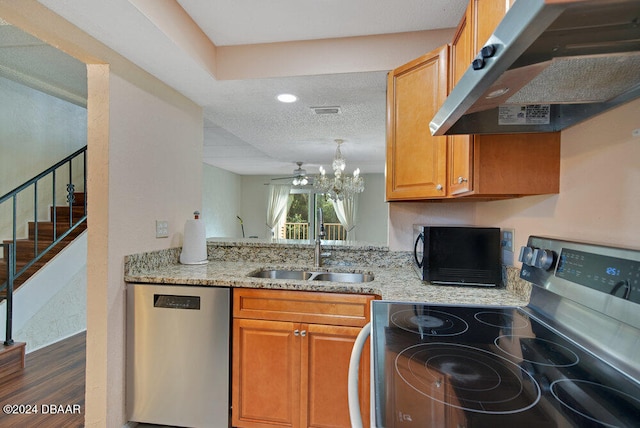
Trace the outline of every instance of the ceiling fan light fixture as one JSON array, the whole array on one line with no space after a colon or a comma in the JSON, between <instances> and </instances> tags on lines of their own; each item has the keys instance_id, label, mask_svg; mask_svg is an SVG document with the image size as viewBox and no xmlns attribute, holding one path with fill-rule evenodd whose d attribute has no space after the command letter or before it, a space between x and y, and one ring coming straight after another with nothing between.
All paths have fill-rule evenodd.
<instances>
[{"instance_id":1,"label":"ceiling fan light fixture","mask_svg":"<svg viewBox=\"0 0 640 428\"><path fill-rule=\"evenodd\" d=\"M304 186L308 184L308 180L306 177L302 176L300 177L295 177L292 182L293 185L296 186Z\"/></svg>"},{"instance_id":2,"label":"ceiling fan light fixture","mask_svg":"<svg viewBox=\"0 0 640 428\"><path fill-rule=\"evenodd\" d=\"M278 102L279 101L285 103L292 103L297 101L298 100L297 96L296 96L292 94L285 93L277 95Z\"/></svg>"}]
</instances>

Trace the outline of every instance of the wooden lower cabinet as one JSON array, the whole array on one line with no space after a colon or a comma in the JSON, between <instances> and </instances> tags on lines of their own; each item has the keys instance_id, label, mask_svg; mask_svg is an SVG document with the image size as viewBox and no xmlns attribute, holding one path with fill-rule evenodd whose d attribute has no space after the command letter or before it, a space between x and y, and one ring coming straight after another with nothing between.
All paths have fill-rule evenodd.
<instances>
[{"instance_id":1,"label":"wooden lower cabinet","mask_svg":"<svg viewBox=\"0 0 640 428\"><path fill-rule=\"evenodd\" d=\"M299 426L300 398L300 342L299 337L294 336L295 323L245 319L234 319L233 325L232 408L232 426L243 427L267 427L276 425L287 427Z\"/></svg>"},{"instance_id":2,"label":"wooden lower cabinet","mask_svg":"<svg viewBox=\"0 0 640 428\"><path fill-rule=\"evenodd\" d=\"M233 348L232 363L232 423L234 427L350 427L347 393L348 366L352 347L360 330L360 326L346 326L305 322L305 318L314 319L318 316L334 324L340 323L340 316L330 314L331 303L326 303L344 296L355 311L362 314L362 326L367 322L370 302L375 296L338 295L327 293L241 289L234 291ZM369 353L367 345L360 364L360 405L365 425L369 426ZM303 304L307 299L313 299L318 294L318 313L312 313L311 307ZM241 318L249 314L258 314L269 319ZM345 323L354 324L354 317L345 315ZM279 320L288 313L292 321ZM258 306L263 306L268 310L261 310ZM273 299L267 298L273 292Z\"/></svg>"},{"instance_id":3,"label":"wooden lower cabinet","mask_svg":"<svg viewBox=\"0 0 640 428\"><path fill-rule=\"evenodd\" d=\"M350 427L346 381L349 368L349 363L352 347L361 328L309 324L307 328L307 337L303 340L302 363L301 401L308 404L301 407L301 427ZM360 367L359 378L363 380L359 392L361 399L361 413L368 421L369 407L369 353L368 346L364 349Z\"/></svg>"}]
</instances>

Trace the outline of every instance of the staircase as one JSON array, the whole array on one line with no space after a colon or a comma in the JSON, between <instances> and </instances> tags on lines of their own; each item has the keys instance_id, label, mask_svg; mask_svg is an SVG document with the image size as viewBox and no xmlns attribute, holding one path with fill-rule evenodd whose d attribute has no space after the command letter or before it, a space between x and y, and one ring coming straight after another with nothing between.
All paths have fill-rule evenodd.
<instances>
[{"instance_id":1,"label":"staircase","mask_svg":"<svg viewBox=\"0 0 640 428\"><path fill-rule=\"evenodd\" d=\"M5 224L11 225L8 231L2 231L12 238L2 241L2 257L0 261L0 302L4 301L6 319L5 326L6 333L4 342L0 347L0 378L10 376L24 368L25 354L25 343L14 342L12 338L13 322L13 293L41 268L87 228L85 193L75 193L76 188L87 189L87 159L85 146L63 159L6 194L0 196L0 206L4 207L4 212L11 212L8 219L3 219ZM63 183L66 188L66 202L64 206L49 206L49 220L44 221L38 220L38 205L41 200L59 201L61 187L55 183ZM26 195L25 202L30 196L28 189L32 196L33 216L18 218L18 195ZM17 224L28 224L27 238L17 239ZM21 210L19 216L25 216ZM49 202L55 205L59 202Z\"/></svg>"},{"instance_id":2,"label":"staircase","mask_svg":"<svg viewBox=\"0 0 640 428\"><path fill-rule=\"evenodd\" d=\"M74 193L74 200L71 207L67 206L50 207L50 218L56 220L55 225L53 221L28 222L28 238L16 240L16 272L18 272L38 255L52 244L54 240L69 230L71 225L85 216L85 193ZM14 291L27 280L86 229L86 219L66 236L52 247L36 261L14 279ZM26 344L22 342L15 342L11 344L0 344L0 379L22 370L25 366L25 352ZM7 255L3 253L3 257L0 261L0 285L7 280ZM6 298L6 287L0 291L0 302ZM8 240L2 243L10 243L14 241ZM54 237L54 226L57 232Z\"/></svg>"},{"instance_id":3,"label":"staircase","mask_svg":"<svg viewBox=\"0 0 640 428\"><path fill-rule=\"evenodd\" d=\"M71 219L74 223L85 215L85 193L74 193L74 200L70 209L69 205L50 207L50 219L56 218L56 237L60 236L70 229ZM86 219L71 232L14 280L14 291L36 272L86 229ZM36 222L30 221L28 225L28 238L16 240L16 272L18 272L36 256ZM37 250L38 254L51 245L54 239L54 221L37 221ZM0 261L0 285L7 280L7 257L5 253ZM6 288L0 291L0 302L6 297ZM2 243L11 243L11 240L7 240Z\"/></svg>"}]
</instances>

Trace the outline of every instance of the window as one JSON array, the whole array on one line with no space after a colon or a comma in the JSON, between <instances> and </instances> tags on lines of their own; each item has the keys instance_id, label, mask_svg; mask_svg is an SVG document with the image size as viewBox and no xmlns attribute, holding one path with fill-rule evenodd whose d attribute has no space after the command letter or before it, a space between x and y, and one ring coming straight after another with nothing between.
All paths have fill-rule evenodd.
<instances>
[{"instance_id":1,"label":"window","mask_svg":"<svg viewBox=\"0 0 640 428\"><path fill-rule=\"evenodd\" d=\"M289 198L287 216L284 224L280 231L280 238L287 239L293 239L310 240L315 239L316 207L320 207L322 210L325 229L325 240L346 240L346 231L339 222L331 201L322 194L317 194L308 189L292 189Z\"/></svg>"}]
</instances>

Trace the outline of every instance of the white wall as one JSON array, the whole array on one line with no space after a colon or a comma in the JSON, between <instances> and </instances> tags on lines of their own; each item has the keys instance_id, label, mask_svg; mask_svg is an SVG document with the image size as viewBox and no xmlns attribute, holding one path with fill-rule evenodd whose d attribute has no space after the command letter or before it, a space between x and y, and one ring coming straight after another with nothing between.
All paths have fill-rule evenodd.
<instances>
[{"instance_id":1,"label":"white wall","mask_svg":"<svg viewBox=\"0 0 640 428\"><path fill-rule=\"evenodd\" d=\"M0 196L4 195L54 164L86 145L87 125L87 116L86 109L7 79L0 77L0 166ZM17 238L27 237L27 221L33 221L33 186L22 192L17 205ZM51 189L52 183L51 178L47 177L39 182L38 195L39 220L49 220L49 208L52 203ZM0 205L0 239L8 239L12 238L12 201L7 201ZM63 204L66 198L67 168L59 169L56 184L57 203ZM82 191L82 164L74 163L74 178L79 185L76 190Z\"/></svg>"},{"instance_id":2,"label":"white wall","mask_svg":"<svg viewBox=\"0 0 640 428\"><path fill-rule=\"evenodd\" d=\"M242 188L242 193L240 211L240 216L243 220L245 233L246 237L253 236L260 238L271 238L270 231L266 225L266 207L268 191L268 186L264 183L269 183L272 176L241 176Z\"/></svg>"},{"instance_id":3,"label":"white wall","mask_svg":"<svg viewBox=\"0 0 640 428\"><path fill-rule=\"evenodd\" d=\"M87 114L86 109L46 94L0 76L0 142L0 195L3 195L65 157L86 145L87 125Z\"/></svg>"},{"instance_id":4,"label":"white wall","mask_svg":"<svg viewBox=\"0 0 640 428\"><path fill-rule=\"evenodd\" d=\"M384 187L385 183L383 174L364 174L365 184L365 191L359 195L359 206L357 218L358 224L356 234L356 240L384 244L387 244L388 212L388 205L384 200ZM266 225L266 206L268 191L268 184L274 176L242 176L241 216L244 222L245 233L247 237L254 236L265 239L270 238L270 231Z\"/></svg>"},{"instance_id":5,"label":"white wall","mask_svg":"<svg viewBox=\"0 0 640 428\"><path fill-rule=\"evenodd\" d=\"M435 225L452 224L462 224L471 225L476 224L475 219L475 203L471 202L394 202L389 204L389 249L396 251L408 251L413 250L413 224L431 224Z\"/></svg>"},{"instance_id":6,"label":"white wall","mask_svg":"<svg viewBox=\"0 0 640 428\"><path fill-rule=\"evenodd\" d=\"M207 237L226 237L235 238L242 237L242 231L240 223L237 217L240 213L242 186L242 181L241 176L205 163L203 164L202 199L202 219L205 223Z\"/></svg>"},{"instance_id":7,"label":"white wall","mask_svg":"<svg viewBox=\"0 0 640 428\"><path fill-rule=\"evenodd\" d=\"M86 329L86 309L87 275L86 263L87 251L87 234L85 231L15 291L13 306L13 340L26 343L26 351L30 352L61 340ZM4 332L6 316L6 300L0 303L0 331Z\"/></svg>"},{"instance_id":8,"label":"white wall","mask_svg":"<svg viewBox=\"0 0 640 428\"><path fill-rule=\"evenodd\" d=\"M126 285L124 281L123 261L125 255L168 248L181 245L183 224L202 203L202 155L203 125L201 108L148 75L143 75L123 64L114 71L103 65L90 65L88 69L89 85L89 196L87 324L86 426L121 426L126 422L125 407L125 379ZM155 219L168 220L170 238L155 239Z\"/></svg>"},{"instance_id":9,"label":"white wall","mask_svg":"<svg viewBox=\"0 0 640 428\"><path fill-rule=\"evenodd\" d=\"M377 243L387 244L389 208L389 204L385 202L385 178L384 174L362 174L365 181L365 191L359 195L358 204L356 235L356 240Z\"/></svg>"},{"instance_id":10,"label":"white wall","mask_svg":"<svg viewBox=\"0 0 640 428\"><path fill-rule=\"evenodd\" d=\"M489 202L426 203L392 203L390 209L390 248L397 250L411 250L411 224L427 222L450 222L515 228L515 248L524 245L529 235L540 234L631 247L640 248L640 139L632 136L632 131L640 127L640 100L636 100L563 131L561 142L560 194Z\"/></svg>"},{"instance_id":11,"label":"white wall","mask_svg":"<svg viewBox=\"0 0 640 428\"><path fill-rule=\"evenodd\" d=\"M640 99L562 131L561 150L561 174L560 191L559 195L534 197L508 201L498 201L477 205L477 221L503 227L516 228L516 248L525 244L529 235L538 234L624 246L640 248L640 137L632 137L632 130L640 128Z\"/></svg>"}]
</instances>

